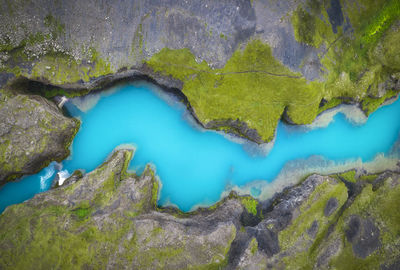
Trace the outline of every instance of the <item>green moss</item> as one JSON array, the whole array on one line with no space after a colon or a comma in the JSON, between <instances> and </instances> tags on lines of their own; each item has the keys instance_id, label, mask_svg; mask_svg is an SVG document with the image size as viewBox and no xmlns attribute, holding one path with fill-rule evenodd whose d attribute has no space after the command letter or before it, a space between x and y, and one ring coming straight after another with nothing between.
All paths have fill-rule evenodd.
<instances>
[{"instance_id":1,"label":"green moss","mask_svg":"<svg viewBox=\"0 0 400 270\"><path fill-rule=\"evenodd\" d=\"M182 254L185 250L182 248L172 248L174 247L167 248L163 247L165 248L151 248L145 251L140 257L141 258L136 258L137 262L140 266L141 268L148 269L164 269L166 262L172 260L172 261Z\"/></svg>"},{"instance_id":2,"label":"green moss","mask_svg":"<svg viewBox=\"0 0 400 270\"><path fill-rule=\"evenodd\" d=\"M320 99L320 84L315 82L308 82L298 74L292 72L273 57L270 47L258 40L253 40L242 50L237 50L222 69L211 69L205 61L197 63L193 55L188 49L177 50L163 49L146 63L157 72L171 76L184 82L183 90L200 121L207 123L213 120L236 119L246 123L249 127L257 130L263 140L269 141L273 138L276 126L286 106L289 117L298 124L310 123L316 116Z\"/></svg>"},{"instance_id":3,"label":"green moss","mask_svg":"<svg viewBox=\"0 0 400 270\"><path fill-rule=\"evenodd\" d=\"M33 68L31 74L26 75L32 78L46 80L55 85L59 85L81 81L88 82L92 78L100 77L101 76L112 73L112 69L110 64L99 56L99 53L93 47L90 51L91 58L90 59L91 63L90 64L77 61L67 54L59 53L50 53L43 57ZM50 95L59 94L59 92L64 93L66 92L60 89L55 89L46 95Z\"/></svg>"},{"instance_id":4,"label":"green moss","mask_svg":"<svg viewBox=\"0 0 400 270\"><path fill-rule=\"evenodd\" d=\"M360 176L360 180L367 181L365 182L370 182L370 183L374 181L377 178L378 174L366 174L368 175L364 175Z\"/></svg>"},{"instance_id":5,"label":"green moss","mask_svg":"<svg viewBox=\"0 0 400 270\"><path fill-rule=\"evenodd\" d=\"M270 141L273 137L277 123L285 109L290 120L297 124L307 124L312 122L318 114L325 110L336 106L343 102L342 97L357 101L362 101L368 114L378 107L382 100L373 100L369 96L377 91L379 85L394 71L383 65L377 60L376 53L369 53L374 47L363 48L359 46L361 35L357 34L354 40L346 36L339 39L331 34L324 36L323 33L331 33L330 26L320 33L321 40L328 40L335 44L335 49L329 46L322 60L326 73L326 82L308 82L298 74L292 72L274 59L268 45L263 44L257 40L250 41L246 47L237 50L222 69L211 69L206 62L196 62L194 57L188 49L176 50L164 49L150 59L147 64L157 72L176 78L184 82L182 91L187 97L199 120L206 124L214 120L238 119L249 127L257 130L264 141ZM234 130L230 127L218 125L217 129L241 135L247 138L245 134L240 134L241 130ZM319 107L321 97L328 101L324 106ZM388 38L399 35L396 31L387 34ZM388 55L390 50L384 50L383 55ZM388 95L393 95L392 91L388 91ZM391 42L396 45L400 42ZM307 9L312 10L313 5Z\"/></svg>"},{"instance_id":6,"label":"green moss","mask_svg":"<svg viewBox=\"0 0 400 270\"><path fill-rule=\"evenodd\" d=\"M330 102L319 109L319 113L340 103L338 98L345 97L355 101L363 101L371 107L365 109L366 115L375 110L380 105L380 100L372 100L377 94L379 84L385 81L390 75L399 71L400 67L400 60L398 52L400 48L400 34L396 27L391 27L400 17L400 3L395 0L363 1L359 3L346 1L342 5L344 14L349 17L353 32L344 34L340 26L337 34L332 33L324 3L308 0L304 6L300 5L292 15L292 20L295 36L297 41L319 48L324 43L326 50L320 55L325 79L323 97Z\"/></svg>"},{"instance_id":7,"label":"green moss","mask_svg":"<svg viewBox=\"0 0 400 270\"><path fill-rule=\"evenodd\" d=\"M319 114L326 110L331 109L338 106L343 103L343 102L344 101L339 98L334 98L332 99L328 102L323 105L324 106L319 107L318 111L318 115Z\"/></svg>"},{"instance_id":8,"label":"green moss","mask_svg":"<svg viewBox=\"0 0 400 270\"><path fill-rule=\"evenodd\" d=\"M22 45L31 45L40 44L44 42L45 40L49 39L49 37L44 35L43 33L39 32L38 32L34 34L30 34L27 40L23 41L25 44Z\"/></svg>"},{"instance_id":9,"label":"green moss","mask_svg":"<svg viewBox=\"0 0 400 270\"><path fill-rule=\"evenodd\" d=\"M294 31L295 38L298 42L307 44L314 47L319 48L323 44L332 39L334 35L328 22L327 15L325 9L323 9L324 5L320 2L315 0L307 1L307 2L304 8L300 5L293 13L291 19Z\"/></svg>"},{"instance_id":10,"label":"green moss","mask_svg":"<svg viewBox=\"0 0 400 270\"><path fill-rule=\"evenodd\" d=\"M137 61L143 57L144 43L144 38L142 32L142 23L140 23L136 29L132 42L131 49L131 55L133 56L133 60Z\"/></svg>"},{"instance_id":11,"label":"green moss","mask_svg":"<svg viewBox=\"0 0 400 270\"><path fill-rule=\"evenodd\" d=\"M108 204L112 199L113 201L113 196L116 190L116 188L119 184L119 182L116 177L114 172L111 172L106 180L102 183L102 187L98 191L93 199L93 203L98 207L104 206Z\"/></svg>"},{"instance_id":12,"label":"green moss","mask_svg":"<svg viewBox=\"0 0 400 270\"><path fill-rule=\"evenodd\" d=\"M338 269L378 269L382 263L394 263L395 259L400 256L400 249L394 248L400 244L400 229L398 225L400 223L400 215L398 210L400 206L399 198L400 194L400 185L394 184L394 180L389 177L385 182L378 190L374 191L371 185L367 185L349 208L345 210L337 225L336 237L343 237L343 241L345 241L343 250L331 260L330 267ZM365 259L358 258L354 255L351 244L347 242L344 233L347 228L347 223L350 216L356 214L362 217L371 219L380 231L380 237L381 245L378 250L370 255Z\"/></svg>"},{"instance_id":13,"label":"green moss","mask_svg":"<svg viewBox=\"0 0 400 270\"><path fill-rule=\"evenodd\" d=\"M364 25L363 38L362 40L366 43L374 43L378 41L383 34L392 24L395 20L399 19L400 15L400 2L396 0L391 0L387 1L384 1L383 5L380 7L380 11L375 14L370 19L369 17L368 24Z\"/></svg>"},{"instance_id":14,"label":"green moss","mask_svg":"<svg viewBox=\"0 0 400 270\"><path fill-rule=\"evenodd\" d=\"M51 30L54 37L60 36L61 35L65 33L65 25L63 24L57 19L50 14L48 14L44 19L44 23L46 27L47 27Z\"/></svg>"},{"instance_id":15,"label":"green moss","mask_svg":"<svg viewBox=\"0 0 400 270\"><path fill-rule=\"evenodd\" d=\"M3 138L1 139L0 140L0 165L3 169L5 171L11 171L13 168L10 163L8 159L6 154L8 151L10 143L10 140L8 139Z\"/></svg>"},{"instance_id":16,"label":"green moss","mask_svg":"<svg viewBox=\"0 0 400 270\"><path fill-rule=\"evenodd\" d=\"M295 27L294 26L295 33L295 37L297 41L312 45L314 44L315 28L315 21L313 16L312 16L306 11L303 8L299 7L294 14L292 18L292 22Z\"/></svg>"},{"instance_id":17,"label":"green moss","mask_svg":"<svg viewBox=\"0 0 400 270\"><path fill-rule=\"evenodd\" d=\"M257 238L252 238L252 239L249 245L251 254L254 255L258 250L258 243L256 239Z\"/></svg>"},{"instance_id":18,"label":"green moss","mask_svg":"<svg viewBox=\"0 0 400 270\"><path fill-rule=\"evenodd\" d=\"M385 101L398 95L399 91L400 90L394 91L396 90L391 90L386 92L386 94L380 98L370 97L366 97L361 104L362 109L365 113L367 115L371 114L373 112L379 108Z\"/></svg>"},{"instance_id":19,"label":"green moss","mask_svg":"<svg viewBox=\"0 0 400 270\"><path fill-rule=\"evenodd\" d=\"M386 31L382 38L379 41L374 49L370 51L370 56L385 67L391 71L394 70L400 70L400 55L397 53L400 49L400 32L399 34L400 23L397 23L397 26L395 26ZM399 73L393 75L399 79Z\"/></svg>"},{"instance_id":20,"label":"green moss","mask_svg":"<svg viewBox=\"0 0 400 270\"><path fill-rule=\"evenodd\" d=\"M49 54L44 57L33 67L31 77L38 79L46 79L53 84L60 85L67 82L76 82L82 79L84 81L89 81L89 76L85 73L80 73L80 67L79 63L75 61L72 57L64 54L57 53L55 54Z\"/></svg>"},{"instance_id":21,"label":"green moss","mask_svg":"<svg viewBox=\"0 0 400 270\"><path fill-rule=\"evenodd\" d=\"M316 239L323 237L329 227L335 219L335 214L325 218L324 209L329 199L334 198L338 199L338 209L344 204L347 198L347 189L344 184L340 182L337 183L331 182L335 180L330 179L315 188L315 189L306 202L303 203L300 207L300 213L285 230L281 231L278 235L279 243L282 251L287 251L290 255L293 251L295 255L290 257L285 257L283 260L287 269L297 268L300 269L307 269L314 264L314 260L312 256L309 252L308 241L312 240L307 231L311 226L314 221L318 221L318 231L316 237Z\"/></svg>"},{"instance_id":22,"label":"green moss","mask_svg":"<svg viewBox=\"0 0 400 270\"><path fill-rule=\"evenodd\" d=\"M121 172L123 177L121 178L123 179L127 178L129 175L128 171L129 165L133 157L133 151L125 151L124 154L124 161L123 166Z\"/></svg>"},{"instance_id":23,"label":"green moss","mask_svg":"<svg viewBox=\"0 0 400 270\"><path fill-rule=\"evenodd\" d=\"M377 42L382 35L389 39L399 35L397 30L387 31L394 21L398 17L396 9L399 1L367 1L360 6L346 3L346 12L354 29L353 35L339 35L334 39L329 40L330 44L321 61L325 68L327 81L326 86L326 96L328 100L335 97L350 97L356 100L360 101L368 95L377 95L378 85L386 80L389 76L395 72L396 63L389 67L382 63L385 55L391 55L390 50L376 50ZM378 29L374 25L379 25L383 17L388 16L388 9L394 10L390 13L391 19L384 23L386 26ZM365 39L376 30L375 35L380 37L366 40ZM397 42L393 42L393 46L399 46ZM387 47L390 42L385 42ZM389 57L392 60L397 58ZM371 28L375 30L371 32Z\"/></svg>"},{"instance_id":24,"label":"green moss","mask_svg":"<svg viewBox=\"0 0 400 270\"><path fill-rule=\"evenodd\" d=\"M94 63L94 67L88 69L87 75L91 78L96 78L105 75L110 74L114 72L114 70L109 62L102 58L100 54L96 49L92 47L90 50L91 58L91 63Z\"/></svg>"},{"instance_id":25,"label":"green moss","mask_svg":"<svg viewBox=\"0 0 400 270\"><path fill-rule=\"evenodd\" d=\"M151 201L151 205L155 208L157 208L157 204L159 193L159 183L158 179L157 179L153 177L152 194Z\"/></svg>"},{"instance_id":26,"label":"green moss","mask_svg":"<svg viewBox=\"0 0 400 270\"><path fill-rule=\"evenodd\" d=\"M246 208L247 211L255 216L257 215L257 209L258 201L255 199L251 197L242 197L241 200L242 205Z\"/></svg>"},{"instance_id":27,"label":"green moss","mask_svg":"<svg viewBox=\"0 0 400 270\"><path fill-rule=\"evenodd\" d=\"M83 220L85 219L91 214L92 210L91 208L77 208L73 210L74 214L80 219Z\"/></svg>"},{"instance_id":28,"label":"green moss","mask_svg":"<svg viewBox=\"0 0 400 270\"><path fill-rule=\"evenodd\" d=\"M355 178L356 172L356 170L349 170L349 171L338 174L338 176L339 176L345 180L349 182L355 183L356 181L357 183L357 179Z\"/></svg>"}]
</instances>

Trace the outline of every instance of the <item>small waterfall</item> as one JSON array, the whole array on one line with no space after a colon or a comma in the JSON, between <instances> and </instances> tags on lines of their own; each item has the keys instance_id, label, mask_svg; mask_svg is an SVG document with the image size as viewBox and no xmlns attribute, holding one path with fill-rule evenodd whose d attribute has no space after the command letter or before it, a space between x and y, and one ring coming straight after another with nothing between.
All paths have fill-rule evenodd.
<instances>
[{"instance_id":1,"label":"small waterfall","mask_svg":"<svg viewBox=\"0 0 400 270\"><path fill-rule=\"evenodd\" d=\"M53 176L55 172L54 163L51 163L49 167L45 168L45 170L44 174L40 176L40 190L43 191L47 190L49 187L48 179L49 179Z\"/></svg>"},{"instance_id":2,"label":"small waterfall","mask_svg":"<svg viewBox=\"0 0 400 270\"><path fill-rule=\"evenodd\" d=\"M70 175L68 171L67 170L63 170L57 173L58 177L58 183L60 186L63 185L64 181L68 178L70 177Z\"/></svg>"},{"instance_id":3,"label":"small waterfall","mask_svg":"<svg viewBox=\"0 0 400 270\"><path fill-rule=\"evenodd\" d=\"M66 101L67 103L68 99L68 98L64 96L56 96L54 99L55 102L60 109L62 108Z\"/></svg>"}]
</instances>

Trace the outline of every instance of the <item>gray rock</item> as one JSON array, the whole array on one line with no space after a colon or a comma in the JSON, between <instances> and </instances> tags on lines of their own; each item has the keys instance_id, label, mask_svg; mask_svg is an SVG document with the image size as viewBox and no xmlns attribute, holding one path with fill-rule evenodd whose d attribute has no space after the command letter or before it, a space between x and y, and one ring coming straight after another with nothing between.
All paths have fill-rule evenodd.
<instances>
[{"instance_id":1,"label":"gray rock","mask_svg":"<svg viewBox=\"0 0 400 270\"><path fill-rule=\"evenodd\" d=\"M329 199L324 209L324 214L327 218L328 217L333 213L334 213L338 206L338 202L337 198L334 197Z\"/></svg>"},{"instance_id":2,"label":"gray rock","mask_svg":"<svg viewBox=\"0 0 400 270\"><path fill-rule=\"evenodd\" d=\"M325 268L328 264L331 258L335 256L340 251L341 245L342 244L340 240L341 239L336 239L336 240L329 244L326 248L322 250L321 254L318 256L316 266L315 264L315 269L322 269L323 266Z\"/></svg>"},{"instance_id":3,"label":"gray rock","mask_svg":"<svg viewBox=\"0 0 400 270\"><path fill-rule=\"evenodd\" d=\"M315 238L316 235L318 231L319 225L318 226L318 221L314 220L311 226L307 230L307 232L310 237Z\"/></svg>"},{"instance_id":4,"label":"gray rock","mask_svg":"<svg viewBox=\"0 0 400 270\"><path fill-rule=\"evenodd\" d=\"M60 161L69 155L69 146L75 134L79 128L79 122L78 120L65 117L59 109L51 102L40 96L18 94L5 90L0 90L2 94L0 100L0 184L4 184L7 180L26 174L31 174L37 172L51 161L55 160Z\"/></svg>"},{"instance_id":5,"label":"gray rock","mask_svg":"<svg viewBox=\"0 0 400 270\"><path fill-rule=\"evenodd\" d=\"M90 61L90 50L94 49L99 52L102 59L107 59L115 71L125 68L140 68L143 59L148 59L165 47L173 49L189 48L199 61L204 59L213 67L222 67L238 47L252 38L259 38L272 46L274 56L294 71L303 72L306 79L315 79L319 77L320 66L316 49L299 43L295 40L291 21L283 18L296 9L299 3L295 1L277 2L265 0L259 1L230 0L214 1L181 1L173 0L163 1L157 0L127 1L121 0L102 3L97 0L85 1L61 1L35 0L30 4L20 0L10 3L5 0L1 0L0 6L0 43L16 48L29 37L46 37L43 42L38 38L22 50L30 56L31 60L14 63L6 57L2 62L11 68L16 65L31 70L32 63L53 51L70 55L75 59ZM300 68L303 61L304 65Z\"/></svg>"},{"instance_id":6,"label":"gray rock","mask_svg":"<svg viewBox=\"0 0 400 270\"><path fill-rule=\"evenodd\" d=\"M331 0L330 2L330 6L327 10L328 15L330 23L331 23L333 32L336 33L337 33L337 27L341 26L343 24L344 18L343 16L341 4L339 0Z\"/></svg>"},{"instance_id":7,"label":"gray rock","mask_svg":"<svg viewBox=\"0 0 400 270\"><path fill-rule=\"evenodd\" d=\"M363 219L356 215L352 215L348 223L346 231L346 237L348 241L352 244L354 254L359 257L364 258L368 256L372 253L381 245L379 237L380 233L379 229L375 226L373 221L370 219Z\"/></svg>"},{"instance_id":8,"label":"gray rock","mask_svg":"<svg viewBox=\"0 0 400 270\"><path fill-rule=\"evenodd\" d=\"M314 220L304 233L280 247L280 234L299 219L306 222L300 213L318 201L321 191L318 187L338 188L339 183L335 179L326 176L312 175L298 185L286 189L271 200L258 204L264 218L257 224L242 228L241 217L244 211L240 198L234 193L211 209L199 209L191 213L183 213L173 208L157 208L154 200L157 193L158 181L151 166L147 166L141 177L126 172L128 162L132 155L131 150L118 150L111 154L108 160L96 169L82 177L78 172L65 181L65 185L37 195L32 199L19 205L8 207L0 217L0 231L5 233L0 242L0 268L6 265L12 265L16 268L23 268L25 260L30 261L30 256L42 256L39 268L47 268L59 263L72 260L70 256L78 256L82 260L87 260L82 267L81 261L77 261L79 268L138 269L188 269L198 267L208 269L213 267L221 269L284 269L293 265L292 258L306 254L308 259L297 266L309 269L327 269L335 257L340 256L346 243L343 237L343 231L336 229L325 236L320 232L327 232L328 218L323 215L324 204L318 212L311 211L311 216L316 213L320 221ZM352 214L351 218L346 222L345 237L352 245L355 256L365 258L380 247L379 239L380 233L371 218L363 219L358 215ZM392 259L380 264L382 269L395 269L396 261ZM388 181L379 190L395 182L397 174L386 172ZM58 253L53 244L61 242L69 252ZM85 250L70 249L76 239L85 246ZM48 238L40 238L44 231L48 234ZM359 211L348 208L344 211ZM35 252L31 252L31 248L35 248Z\"/></svg>"},{"instance_id":9,"label":"gray rock","mask_svg":"<svg viewBox=\"0 0 400 270\"><path fill-rule=\"evenodd\" d=\"M239 201L234 199L223 202L214 211L204 210L194 214L184 215L175 210L173 214L156 210L153 197L153 191L157 182L152 169L148 166L140 177L126 173L127 164L133 153L128 150L119 150L114 152L106 162L96 169L75 182L66 179L67 184L37 195L22 206L25 210L40 213L50 206L63 212L62 216L50 214L50 216L45 214L42 218L51 217L45 222L52 228L60 228L60 234L53 234L54 238L60 237L66 246L88 228L100 232L97 237L87 238L84 241L96 250L96 254L101 254L105 259L100 262L93 257L87 267L91 268L100 265L104 268L113 269L185 269L190 266L208 268L207 265L224 265L230 246L236 235L238 221L243 209ZM0 231L6 230L8 225L4 221L10 216L14 216L14 207L8 207L0 218ZM0 248L6 252L19 247L9 246L7 241L0 240ZM57 251L52 248L52 243L47 241L47 247L43 247L43 251L55 255ZM32 235L40 232L40 226L34 226L31 231ZM37 222L35 215L29 215L33 223ZM0 269L5 258L0 254ZM11 263L12 258L8 258L6 262ZM28 246L33 243L29 241Z\"/></svg>"},{"instance_id":10,"label":"gray rock","mask_svg":"<svg viewBox=\"0 0 400 270\"><path fill-rule=\"evenodd\" d=\"M381 266L381 270L396 270L400 269L400 258L399 258L395 260L395 262L387 264L382 264Z\"/></svg>"}]
</instances>

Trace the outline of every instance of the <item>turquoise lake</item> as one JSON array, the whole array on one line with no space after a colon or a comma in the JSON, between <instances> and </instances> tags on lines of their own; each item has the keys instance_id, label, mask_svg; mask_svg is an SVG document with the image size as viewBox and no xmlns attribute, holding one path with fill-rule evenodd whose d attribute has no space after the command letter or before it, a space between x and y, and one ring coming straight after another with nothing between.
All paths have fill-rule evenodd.
<instances>
[{"instance_id":1,"label":"turquoise lake","mask_svg":"<svg viewBox=\"0 0 400 270\"><path fill-rule=\"evenodd\" d=\"M0 190L0 209L1 213L8 205L22 202L30 198L35 194L49 189L56 173L61 170L70 173L77 169L82 169L88 172L94 169L103 162L116 147L122 144L132 144L137 148L129 169L141 172L147 163L153 163L162 183L162 187L159 199L159 205L174 204L184 211L189 211L198 204L207 205L217 202L225 188L233 185L242 186L255 180L273 181L288 161L303 159L316 155L321 156L328 160L338 161L359 158L364 162L371 161L378 153L388 155L392 147L399 137L400 127L400 100L390 105L384 106L371 115L366 123L359 125L351 123L343 114L338 113L328 127L311 129L286 125L279 122L275 143L268 154L264 154L255 147L228 139L220 133L199 129L189 117L184 106L170 97L166 101L165 94L160 93L155 86L145 83L136 83L118 87L110 92L103 92L97 103L86 112L80 111L73 100L66 103L65 107L72 116L79 117L82 122L81 128L73 142L71 156L60 164L53 163L39 173L5 185ZM252 194L257 196L260 190L253 190Z\"/></svg>"}]
</instances>

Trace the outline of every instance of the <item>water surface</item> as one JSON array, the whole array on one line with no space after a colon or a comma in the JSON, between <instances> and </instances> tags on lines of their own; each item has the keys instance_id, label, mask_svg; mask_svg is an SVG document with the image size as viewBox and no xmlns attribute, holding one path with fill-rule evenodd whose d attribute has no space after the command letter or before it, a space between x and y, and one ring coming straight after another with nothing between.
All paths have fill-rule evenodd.
<instances>
[{"instance_id":1,"label":"water surface","mask_svg":"<svg viewBox=\"0 0 400 270\"><path fill-rule=\"evenodd\" d=\"M248 145L230 140L217 132L201 130L191 122L183 105L170 99L166 101L154 86L142 82L121 87L116 90L103 93L91 101L98 101L94 106L85 112L80 110L75 104L82 105L82 99L71 100L65 105L70 114L81 119L82 123L81 128L73 142L71 156L60 165L53 163L38 174L24 178L18 182L10 183L0 188L0 211L10 204L21 202L32 197L36 193L49 189L55 173L60 170L71 173L78 168L89 172L103 162L114 148L122 144L134 144L137 150L129 168L140 172L147 163L154 164L162 184L159 201L160 205L174 204L184 211L188 211L198 204L208 205L219 200L222 192L230 185L242 186L254 180L273 181L288 161L308 158L313 155L319 155L328 160L341 161L360 159L367 162L373 160L376 155L382 153L387 155L392 146L399 136L400 126L400 101L381 108L370 116L365 124L359 125L349 122L343 114L337 114L327 128L310 129L279 124L274 145L267 155L248 151ZM251 195L258 196L261 191L251 188Z\"/></svg>"}]
</instances>

